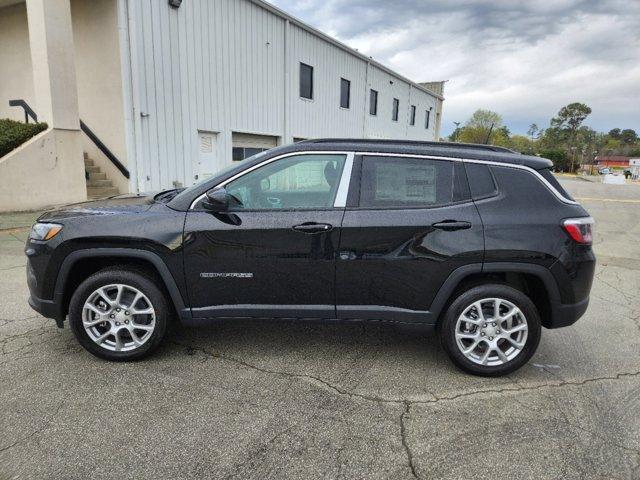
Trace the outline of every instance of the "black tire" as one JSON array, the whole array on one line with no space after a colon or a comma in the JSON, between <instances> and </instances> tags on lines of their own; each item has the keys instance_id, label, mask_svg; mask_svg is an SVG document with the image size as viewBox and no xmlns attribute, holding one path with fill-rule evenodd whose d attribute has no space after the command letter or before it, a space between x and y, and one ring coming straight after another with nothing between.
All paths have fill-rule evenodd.
<instances>
[{"instance_id":1,"label":"black tire","mask_svg":"<svg viewBox=\"0 0 640 480\"><path fill-rule=\"evenodd\" d=\"M471 288L460 295L452 302L441 321L439 325L439 332L442 345L445 350L455 365L464 371L475 375L495 377L509 374L523 366L535 352L539 344L541 333L541 326L540 317L537 309L528 296L520 291L506 285L496 284L486 284ZM487 298L500 298L510 302L520 309L525 316L528 328L528 334L523 348L514 358L500 365L481 365L470 360L462 352L458 346L455 335L457 319L469 306L478 301Z\"/></svg>"},{"instance_id":2,"label":"black tire","mask_svg":"<svg viewBox=\"0 0 640 480\"><path fill-rule=\"evenodd\" d=\"M123 267L115 267L102 270L90 276L80 284L72 296L69 307L69 323L72 330L79 343L90 353L100 358L112 361L130 361L140 359L148 355L159 346L165 335L171 311L163 292L156 284L153 278L144 272ZM84 305L89 296L99 288L112 284L121 284L133 287L143 293L149 300L155 312L155 328L149 337L141 346L129 351L113 351L102 347L92 340L83 326L82 313Z\"/></svg>"}]
</instances>

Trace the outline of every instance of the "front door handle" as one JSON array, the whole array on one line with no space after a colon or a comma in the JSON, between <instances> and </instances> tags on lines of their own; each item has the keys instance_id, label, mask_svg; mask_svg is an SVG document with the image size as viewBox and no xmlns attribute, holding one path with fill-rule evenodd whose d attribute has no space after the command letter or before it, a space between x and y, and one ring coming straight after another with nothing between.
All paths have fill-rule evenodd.
<instances>
[{"instance_id":1,"label":"front door handle","mask_svg":"<svg viewBox=\"0 0 640 480\"><path fill-rule=\"evenodd\" d=\"M438 229L446 231L453 231L465 229L469 229L472 226L470 222L463 221L449 220L446 220L432 224L432 227Z\"/></svg>"},{"instance_id":2,"label":"front door handle","mask_svg":"<svg viewBox=\"0 0 640 480\"><path fill-rule=\"evenodd\" d=\"M293 230L298 231L302 233L309 234L317 234L331 231L333 228L333 226L329 224L312 222L305 222L305 223L293 226Z\"/></svg>"}]
</instances>

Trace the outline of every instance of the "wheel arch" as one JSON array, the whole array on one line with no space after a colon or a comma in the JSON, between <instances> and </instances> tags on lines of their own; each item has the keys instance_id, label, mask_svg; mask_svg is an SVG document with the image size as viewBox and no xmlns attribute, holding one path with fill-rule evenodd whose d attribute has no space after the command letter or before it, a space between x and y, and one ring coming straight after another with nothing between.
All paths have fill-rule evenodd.
<instances>
[{"instance_id":1,"label":"wheel arch","mask_svg":"<svg viewBox=\"0 0 640 480\"><path fill-rule=\"evenodd\" d=\"M184 300L175 280L169 269L161 258L156 253L144 250L125 248L94 248L75 251L69 254L63 261L56 280L54 292L54 298L60 309L60 317L63 318L67 315L71 296L79 284L90 275L109 266L131 266L145 269L159 279L162 283L161 287L166 291L176 312L181 319L186 316L190 316L190 310L186 308Z\"/></svg>"},{"instance_id":2,"label":"wheel arch","mask_svg":"<svg viewBox=\"0 0 640 480\"><path fill-rule=\"evenodd\" d=\"M473 264L460 267L451 273L438 292L432 303L431 312L438 323L452 301L463 291L477 285L489 283L500 283L514 287L529 296L538 309L543 326L550 327L553 311L553 307L560 303L560 294L558 286L550 270L542 265L511 262L498 262L494 263Z\"/></svg>"}]
</instances>

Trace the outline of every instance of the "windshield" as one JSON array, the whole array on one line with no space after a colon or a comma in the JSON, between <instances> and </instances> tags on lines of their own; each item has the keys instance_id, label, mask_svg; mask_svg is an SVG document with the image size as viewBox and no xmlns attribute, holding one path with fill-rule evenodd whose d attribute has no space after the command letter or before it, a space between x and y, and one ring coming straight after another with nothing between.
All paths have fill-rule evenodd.
<instances>
[{"instance_id":1,"label":"windshield","mask_svg":"<svg viewBox=\"0 0 640 480\"><path fill-rule=\"evenodd\" d=\"M256 154L241 161L235 161L231 164L224 168L218 171L212 176L210 176L199 181L193 185L180 191L173 199L179 199L183 197L189 197L194 191L199 190L202 186L208 182L213 178L223 176L227 173L232 171L240 166L244 163L265 156L267 151L263 151Z\"/></svg>"}]
</instances>

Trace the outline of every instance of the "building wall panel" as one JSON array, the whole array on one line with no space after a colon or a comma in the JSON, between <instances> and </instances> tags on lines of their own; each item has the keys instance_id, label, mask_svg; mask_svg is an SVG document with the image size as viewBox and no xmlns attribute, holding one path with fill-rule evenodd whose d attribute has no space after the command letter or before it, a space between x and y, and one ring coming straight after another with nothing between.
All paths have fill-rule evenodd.
<instances>
[{"instance_id":1,"label":"building wall panel","mask_svg":"<svg viewBox=\"0 0 640 480\"><path fill-rule=\"evenodd\" d=\"M210 175L231 162L232 132L279 137L284 144L296 138L332 137L408 138L433 140L433 129L425 130L423 122L424 109L435 105L435 98L363 58L335 45L313 32L251 0L188 0L178 10L156 0L129 1L129 8L134 10L133 26L138 59L131 74L140 91L137 107L142 115L139 128L138 177L140 190L152 190L194 183L194 163L199 156L198 130L217 133L217 154L201 175ZM306 101L299 96L299 62L314 66L314 99ZM351 81L350 109L340 108L340 77ZM377 117L368 116L369 88L379 90L379 112ZM408 111L411 100L417 105L416 127L408 127ZM391 121L392 100L396 96L400 101L399 122Z\"/></svg>"}]
</instances>

